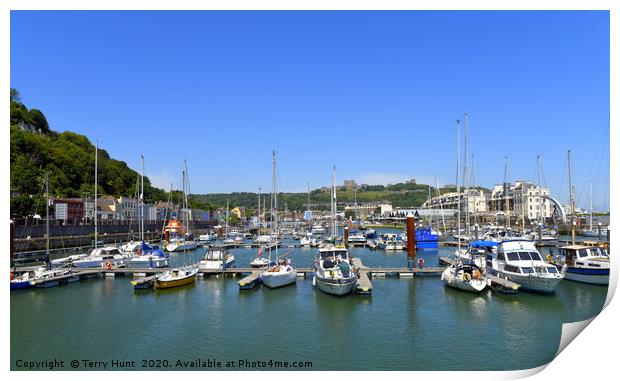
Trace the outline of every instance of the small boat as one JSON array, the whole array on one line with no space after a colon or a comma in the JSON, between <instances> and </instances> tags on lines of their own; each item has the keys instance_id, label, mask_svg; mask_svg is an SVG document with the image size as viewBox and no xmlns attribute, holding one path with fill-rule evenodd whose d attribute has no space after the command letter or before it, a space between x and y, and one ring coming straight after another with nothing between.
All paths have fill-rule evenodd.
<instances>
[{"instance_id":1,"label":"small boat","mask_svg":"<svg viewBox=\"0 0 620 381\"><path fill-rule=\"evenodd\" d=\"M154 289L163 289L177 287L193 283L195 279L198 272L198 268L193 266L184 266L184 267L172 269L165 272L156 278L154 284Z\"/></svg>"},{"instance_id":2,"label":"small boat","mask_svg":"<svg viewBox=\"0 0 620 381\"><path fill-rule=\"evenodd\" d=\"M13 273L11 273L10 288L12 290L31 288L31 281L34 276L36 269L33 271L29 271L17 276L13 276Z\"/></svg>"},{"instance_id":3,"label":"small boat","mask_svg":"<svg viewBox=\"0 0 620 381\"><path fill-rule=\"evenodd\" d=\"M62 267L70 265L75 261L82 259L88 256L87 254L75 254L77 255L73 255L66 257L60 258L52 260L50 262L51 267L54 268Z\"/></svg>"},{"instance_id":4,"label":"small boat","mask_svg":"<svg viewBox=\"0 0 620 381\"><path fill-rule=\"evenodd\" d=\"M214 241L217 239L217 235L213 234L207 234L209 233L205 234L199 235L199 241L202 242L209 242Z\"/></svg>"},{"instance_id":5,"label":"small boat","mask_svg":"<svg viewBox=\"0 0 620 381\"><path fill-rule=\"evenodd\" d=\"M73 266L79 268L90 268L113 267L118 267L124 265L125 258L122 254L119 249L113 246L105 246L107 247L96 248L87 256L72 262Z\"/></svg>"},{"instance_id":6,"label":"small boat","mask_svg":"<svg viewBox=\"0 0 620 381\"><path fill-rule=\"evenodd\" d=\"M486 281L483 277L480 268L474 264L465 264L458 262L446 268L441 274L441 278L447 286L470 292L480 292L484 290L487 285Z\"/></svg>"},{"instance_id":7,"label":"small boat","mask_svg":"<svg viewBox=\"0 0 620 381\"><path fill-rule=\"evenodd\" d=\"M272 241L275 241L275 237L273 237L270 235L259 235L255 240L254 242L259 245L263 245L272 243Z\"/></svg>"},{"instance_id":8,"label":"small boat","mask_svg":"<svg viewBox=\"0 0 620 381\"><path fill-rule=\"evenodd\" d=\"M403 240L398 240L395 234L384 234L377 242L378 248L390 251L397 250L403 250Z\"/></svg>"},{"instance_id":9,"label":"small boat","mask_svg":"<svg viewBox=\"0 0 620 381\"><path fill-rule=\"evenodd\" d=\"M258 256L255 258L253 260L250 264L250 267L255 268L261 268L269 266L272 264L267 257L262 257L263 249L264 248L260 247L258 252Z\"/></svg>"},{"instance_id":10,"label":"small boat","mask_svg":"<svg viewBox=\"0 0 620 381\"><path fill-rule=\"evenodd\" d=\"M216 270L223 271L228 268L232 268L235 267L235 257L228 252L228 250L223 247L213 246L208 248L205 254L203 259L199 263L199 269L204 270Z\"/></svg>"},{"instance_id":11,"label":"small boat","mask_svg":"<svg viewBox=\"0 0 620 381\"><path fill-rule=\"evenodd\" d=\"M165 254L158 246L150 246L144 242L143 242L136 252L134 256L129 261L130 267L139 268L158 268L167 267L169 263L169 255Z\"/></svg>"},{"instance_id":12,"label":"small boat","mask_svg":"<svg viewBox=\"0 0 620 381\"><path fill-rule=\"evenodd\" d=\"M339 247L332 245L328 245L318 250L314 262L314 278L313 283L317 285L320 290L327 293L335 295L344 295L352 292L357 282L357 277L352 268L349 253L345 247Z\"/></svg>"},{"instance_id":13,"label":"small boat","mask_svg":"<svg viewBox=\"0 0 620 381\"><path fill-rule=\"evenodd\" d=\"M297 271L293 266L290 259L281 257L276 260L275 265L269 267L262 272L260 276L261 282L266 286L270 288L277 288L296 283Z\"/></svg>"},{"instance_id":14,"label":"small boat","mask_svg":"<svg viewBox=\"0 0 620 381\"><path fill-rule=\"evenodd\" d=\"M354 230L349 233L348 240L349 243L363 243L365 244L367 240L366 236L361 232L357 230Z\"/></svg>"},{"instance_id":15,"label":"small boat","mask_svg":"<svg viewBox=\"0 0 620 381\"><path fill-rule=\"evenodd\" d=\"M556 262L567 280L584 283L592 284L605 285L609 285L610 263L608 253L606 249L601 247L580 245L568 245L570 246L561 247L559 261Z\"/></svg>"},{"instance_id":16,"label":"small boat","mask_svg":"<svg viewBox=\"0 0 620 381\"><path fill-rule=\"evenodd\" d=\"M497 253L491 253L487 255L486 272L511 281L520 285L523 289L531 291L546 293L553 293L564 277L555 266L549 263L545 262L536 248L533 241L520 239L518 240L510 240L499 243Z\"/></svg>"},{"instance_id":17,"label":"small boat","mask_svg":"<svg viewBox=\"0 0 620 381\"><path fill-rule=\"evenodd\" d=\"M170 252L190 250L193 250L197 248L198 244L191 236L186 235L182 237L172 237L165 245L165 250Z\"/></svg>"},{"instance_id":18,"label":"small boat","mask_svg":"<svg viewBox=\"0 0 620 381\"><path fill-rule=\"evenodd\" d=\"M322 226L319 223L318 225L314 225L311 230L311 233L314 235L322 235L326 233L326 229Z\"/></svg>"}]
</instances>

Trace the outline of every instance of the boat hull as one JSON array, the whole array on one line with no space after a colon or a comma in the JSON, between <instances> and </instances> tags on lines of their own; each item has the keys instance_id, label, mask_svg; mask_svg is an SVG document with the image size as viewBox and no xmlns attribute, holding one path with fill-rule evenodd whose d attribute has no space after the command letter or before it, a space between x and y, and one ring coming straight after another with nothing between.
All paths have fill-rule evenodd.
<instances>
[{"instance_id":1,"label":"boat hull","mask_svg":"<svg viewBox=\"0 0 620 381\"><path fill-rule=\"evenodd\" d=\"M315 275L316 283L319 289L324 292L330 294L339 296L347 294L352 292L354 288L356 283L356 279L352 279L343 281L328 279L323 279Z\"/></svg>"},{"instance_id":2,"label":"boat hull","mask_svg":"<svg viewBox=\"0 0 620 381\"><path fill-rule=\"evenodd\" d=\"M513 274L502 272L497 272L497 276L518 284L521 286L521 289L535 292L544 293L553 293L559 284L564 278L550 278L530 276L518 276Z\"/></svg>"},{"instance_id":3,"label":"boat hull","mask_svg":"<svg viewBox=\"0 0 620 381\"><path fill-rule=\"evenodd\" d=\"M134 268L162 268L168 266L168 258L159 257L157 258L137 257L130 260L130 266Z\"/></svg>"},{"instance_id":4,"label":"boat hull","mask_svg":"<svg viewBox=\"0 0 620 381\"><path fill-rule=\"evenodd\" d=\"M10 284L10 289L13 290L26 289L31 287L30 281L28 280L24 280L22 281L11 281Z\"/></svg>"},{"instance_id":5,"label":"boat hull","mask_svg":"<svg viewBox=\"0 0 620 381\"><path fill-rule=\"evenodd\" d=\"M441 278L447 286L469 292L477 293L483 291L487 285L485 279L472 279L468 281L463 280L453 276L450 270L452 269L448 268L442 273Z\"/></svg>"},{"instance_id":6,"label":"boat hull","mask_svg":"<svg viewBox=\"0 0 620 381\"><path fill-rule=\"evenodd\" d=\"M609 285L609 269L591 269L572 267L568 267L565 273L565 279L577 282L590 284L603 285Z\"/></svg>"},{"instance_id":7,"label":"boat hull","mask_svg":"<svg viewBox=\"0 0 620 381\"><path fill-rule=\"evenodd\" d=\"M272 274L267 272L263 273L260 277L263 284L269 288L276 288L285 286L293 284L296 282L297 275L297 271L294 270L289 272L283 273L274 273Z\"/></svg>"},{"instance_id":8,"label":"boat hull","mask_svg":"<svg viewBox=\"0 0 620 381\"><path fill-rule=\"evenodd\" d=\"M190 284L195 282L196 274L194 274L187 277L182 278L168 281L164 281L156 280L154 286L154 288L158 289L162 289L178 287Z\"/></svg>"}]
</instances>

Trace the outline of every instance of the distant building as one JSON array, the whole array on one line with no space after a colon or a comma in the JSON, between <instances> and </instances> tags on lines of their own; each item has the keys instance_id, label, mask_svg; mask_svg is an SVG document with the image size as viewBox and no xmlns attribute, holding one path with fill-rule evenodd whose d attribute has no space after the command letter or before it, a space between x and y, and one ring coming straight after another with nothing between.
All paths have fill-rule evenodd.
<instances>
[{"instance_id":1,"label":"distant building","mask_svg":"<svg viewBox=\"0 0 620 381\"><path fill-rule=\"evenodd\" d=\"M120 218L122 220L133 220L139 218L138 209L138 202L136 199L122 196L118 199Z\"/></svg>"},{"instance_id":2,"label":"distant building","mask_svg":"<svg viewBox=\"0 0 620 381\"><path fill-rule=\"evenodd\" d=\"M97 199L97 214L99 219L110 220L112 219L119 220L121 219L121 207L118 201L112 196L108 195L104 195Z\"/></svg>"},{"instance_id":3,"label":"distant building","mask_svg":"<svg viewBox=\"0 0 620 381\"><path fill-rule=\"evenodd\" d=\"M68 223L74 223L81 222L84 217L84 200L79 198L66 198L62 199L53 199L53 204L55 207L55 218L64 221Z\"/></svg>"},{"instance_id":4,"label":"distant building","mask_svg":"<svg viewBox=\"0 0 620 381\"><path fill-rule=\"evenodd\" d=\"M357 183L354 181L356 180L344 180L344 186L346 189L347 190L352 190L357 189Z\"/></svg>"}]
</instances>

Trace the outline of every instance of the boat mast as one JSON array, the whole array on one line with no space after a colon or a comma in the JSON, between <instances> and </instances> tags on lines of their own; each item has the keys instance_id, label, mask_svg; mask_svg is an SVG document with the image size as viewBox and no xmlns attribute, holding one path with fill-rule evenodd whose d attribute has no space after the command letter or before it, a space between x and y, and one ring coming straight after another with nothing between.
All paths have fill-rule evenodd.
<instances>
[{"instance_id":1,"label":"boat mast","mask_svg":"<svg viewBox=\"0 0 620 381\"><path fill-rule=\"evenodd\" d=\"M97 206L97 197L98 175L98 140L96 141L95 162L95 180L94 213L94 223L95 227L94 236L95 243L94 244L94 248L97 249L98 233L98 229Z\"/></svg>"},{"instance_id":2,"label":"boat mast","mask_svg":"<svg viewBox=\"0 0 620 381\"><path fill-rule=\"evenodd\" d=\"M461 243L460 230L461 206L460 183L459 179L460 175L460 121L461 120L457 119L457 152L456 178L457 192L457 225L458 247L459 252L460 250Z\"/></svg>"},{"instance_id":3,"label":"boat mast","mask_svg":"<svg viewBox=\"0 0 620 381\"><path fill-rule=\"evenodd\" d=\"M572 180L572 171L571 152L570 148L567 153L568 159L569 191L570 199L571 217L570 221L572 234L572 244L575 245L575 223L574 219L575 213L575 203L573 191Z\"/></svg>"},{"instance_id":4,"label":"boat mast","mask_svg":"<svg viewBox=\"0 0 620 381\"><path fill-rule=\"evenodd\" d=\"M463 181L465 196L466 219L465 224L465 230L466 228L468 239L470 235L469 216L469 182L468 169L469 171L468 162L468 112L465 112L464 117L464 154Z\"/></svg>"},{"instance_id":5,"label":"boat mast","mask_svg":"<svg viewBox=\"0 0 620 381\"><path fill-rule=\"evenodd\" d=\"M258 231L258 235L260 235L261 222L260 218L261 204L261 188L259 185L258 194L258 206L257 213Z\"/></svg>"},{"instance_id":6,"label":"boat mast","mask_svg":"<svg viewBox=\"0 0 620 381\"><path fill-rule=\"evenodd\" d=\"M228 239L228 228L229 210L229 201L227 198L227 204L225 218L225 239Z\"/></svg>"},{"instance_id":7,"label":"boat mast","mask_svg":"<svg viewBox=\"0 0 620 381\"><path fill-rule=\"evenodd\" d=\"M333 222L332 227L332 231L334 239L338 238L337 237L337 223L336 219L337 209L337 204L336 183L336 168L334 164L333 168L332 181L333 194L333 198L332 203L333 203L332 212L332 216Z\"/></svg>"},{"instance_id":8,"label":"boat mast","mask_svg":"<svg viewBox=\"0 0 620 381\"><path fill-rule=\"evenodd\" d=\"M49 172L45 172L45 190L46 198L45 196L46 202L46 256L49 262L50 239L49 228Z\"/></svg>"},{"instance_id":9,"label":"boat mast","mask_svg":"<svg viewBox=\"0 0 620 381\"><path fill-rule=\"evenodd\" d=\"M272 152L272 172L273 180L274 206L274 213L273 213L275 236L275 249L276 261L278 256L278 241L279 237L278 230L277 202L277 189L276 166L276 152L274 149ZM271 257L270 260L271 263Z\"/></svg>"},{"instance_id":10,"label":"boat mast","mask_svg":"<svg viewBox=\"0 0 620 381\"><path fill-rule=\"evenodd\" d=\"M589 229L592 233L593 229L593 185L591 179L590 181L590 208L589 225Z\"/></svg>"},{"instance_id":11,"label":"boat mast","mask_svg":"<svg viewBox=\"0 0 620 381\"><path fill-rule=\"evenodd\" d=\"M537 155L537 177L539 192L539 199L538 197L539 205L539 223L541 226L544 225L544 219L543 204L542 199L543 201L543 196L541 184L540 179L540 155Z\"/></svg>"},{"instance_id":12,"label":"boat mast","mask_svg":"<svg viewBox=\"0 0 620 381\"><path fill-rule=\"evenodd\" d=\"M144 184L143 180L144 176L144 157L142 153L141 155L141 183L140 188L141 186L140 195L140 205L141 209L140 214L140 238L143 243L144 241Z\"/></svg>"},{"instance_id":13,"label":"boat mast","mask_svg":"<svg viewBox=\"0 0 620 381\"><path fill-rule=\"evenodd\" d=\"M508 194L509 188L507 181L508 162L508 158L506 155L505 157L505 163L504 184L505 201L506 219L506 227L510 229L510 217L509 198Z\"/></svg>"}]
</instances>

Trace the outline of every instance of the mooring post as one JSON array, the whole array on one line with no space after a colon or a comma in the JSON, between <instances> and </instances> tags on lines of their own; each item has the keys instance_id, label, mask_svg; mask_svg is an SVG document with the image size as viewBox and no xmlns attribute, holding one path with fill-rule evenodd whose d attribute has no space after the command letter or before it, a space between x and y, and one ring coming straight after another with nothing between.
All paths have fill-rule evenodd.
<instances>
[{"instance_id":1,"label":"mooring post","mask_svg":"<svg viewBox=\"0 0 620 381\"><path fill-rule=\"evenodd\" d=\"M349 228L348 226L345 226L343 231L344 241L345 246L348 246Z\"/></svg>"},{"instance_id":2,"label":"mooring post","mask_svg":"<svg viewBox=\"0 0 620 381\"><path fill-rule=\"evenodd\" d=\"M602 233L601 224L599 221L598 226L598 240L601 241L602 239Z\"/></svg>"},{"instance_id":3,"label":"mooring post","mask_svg":"<svg viewBox=\"0 0 620 381\"><path fill-rule=\"evenodd\" d=\"M409 213L406 218L407 234L407 253L410 264L411 267L415 266L414 260L416 256L416 246L415 223L415 218L413 214Z\"/></svg>"}]
</instances>

